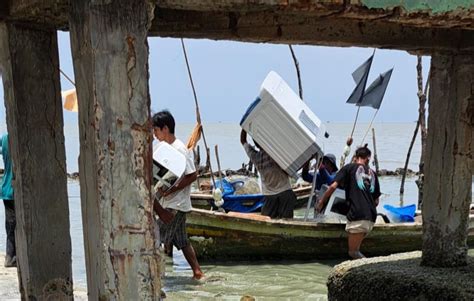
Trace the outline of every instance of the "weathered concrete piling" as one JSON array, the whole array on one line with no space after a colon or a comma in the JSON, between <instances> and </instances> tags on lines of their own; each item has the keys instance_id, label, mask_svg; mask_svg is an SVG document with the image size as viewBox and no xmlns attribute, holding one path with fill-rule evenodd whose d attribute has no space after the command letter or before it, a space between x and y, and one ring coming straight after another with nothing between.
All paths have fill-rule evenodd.
<instances>
[{"instance_id":1,"label":"weathered concrete piling","mask_svg":"<svg viewBox=\"0 0 474 301\"><path fill-rule=\"evenodd\" d=\"M69 15L72 51L79 103L80 147L79 170L87 271L87 277L89 297L93 300L155 300L160 298L161 280L159 270L159 255L154 246L153 200L151 196L151 150L152 134L150 120L150 101L148 85L148 52L147 35L153 14L154 4L147 0L134 1L122 0L99 3L92 1L73 1Z\"/></svg>"},{"instance_id":2,"label":"weathered concrete piling","mask_svg":"<svg viewBox=\"0 0 474 301\"><path fill-rule=\"evenodd\" d=\"M59 65L56 31L49 28L35 28L24 24L0 23L0 72L3 78L7 123L13 166L17 225L16 229L17 253L21 284L21 294L24 299L43 300L60 296L65 299L72 299L71 244L69 229L69 217L62 107L60 92Z\"/></svg>"}]
</instances>

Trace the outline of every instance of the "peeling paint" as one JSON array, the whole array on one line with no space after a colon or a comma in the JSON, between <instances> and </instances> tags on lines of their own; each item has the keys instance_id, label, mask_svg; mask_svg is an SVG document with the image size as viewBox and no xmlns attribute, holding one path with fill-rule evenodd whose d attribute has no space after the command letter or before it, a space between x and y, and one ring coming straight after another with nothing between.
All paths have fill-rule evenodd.
<instances>
[{"instance_id":1,"label":"peeling paint","mask_svg":"<svg viewBox=\"0 0 474 301\"><path fill-rule=\"evenodd\" d=\"M361 0L361 3L370 9L374 8L385 9L390 9L396 7L400 7L409 13L425 11L431 11L432 14L439 14L453 12L460 9L474 10L474 1L470 0L446 0L442 1L422 0Z\"/></svg>"}]
</instances>

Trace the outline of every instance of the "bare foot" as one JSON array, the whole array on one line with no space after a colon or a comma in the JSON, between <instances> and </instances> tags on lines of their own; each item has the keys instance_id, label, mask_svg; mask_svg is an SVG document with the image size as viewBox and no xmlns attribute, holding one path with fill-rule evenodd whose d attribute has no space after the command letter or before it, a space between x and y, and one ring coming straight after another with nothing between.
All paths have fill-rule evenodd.
<instances>
[{"instance_id":1,"label":"bare foot","mask_svg":"<svg viewBox=\"0 0 474 301\"><path fill-rule=\"evenodd\" d=\"M349 251L348 253L351 258L354 259L358 259L367 258L359 251Z\"/></svg>"},{"instance_id":2,"label":"bare foot","mask_svg":"<svg viewBox=\"0 0 474 301\"><path fill-rule=\"evenodd\" d=\"M204 278L205 277L204 273L200 270L199 270L193 273L193 279L198 280L200 280Z\"/></svg>"},{"instance_id":3,"label":"bare foot","mask_svg":"<svg viewBox=\"0 0 474 301\"><path fill-rule=\"evenodd\" d=\"M160 290L160 297L161 299L165 299L166 297L166 293L162 290Z\"/></svg>"},{"instance_id":4,"label":"bare foot","mask_svg":"<svg viewBox=\"0 0 474 301\"><path fill-rule=\"evenodd\" d=\"M16 256L13 257L13 258L7 255L5 258L5 261L4 266L7 268L13 267L17 267L17 265Z\"/></svg>"}]
</instances>

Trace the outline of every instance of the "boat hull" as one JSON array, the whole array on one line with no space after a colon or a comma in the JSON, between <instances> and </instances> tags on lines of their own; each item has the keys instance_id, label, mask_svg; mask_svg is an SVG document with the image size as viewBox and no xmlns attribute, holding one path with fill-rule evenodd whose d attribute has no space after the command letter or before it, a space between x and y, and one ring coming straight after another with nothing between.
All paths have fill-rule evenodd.
<instances>
[{"instance_id":1,"label":"boat hull","mask_svg":"<svg viewBox=\"0 0 474 301\"><path fill-rule=\"evenodd\" d=\"M250 218L246 218L244 214L228 214L196 209L187 215L187 231L193 246L198 256L201 261L277 260L284 259L309 260L340 258L347 258L347 236L344 224L326 224L293 220L267 220L263 217L252 214ZM366 256L378 256L421 249L422 239L422 223L406 223L404 224L392 224L376 225L374 229L364 241L361 250ZM471 218L470 229L468 240L469 246L474 246L473 216Z\"/></svg>"}]
</instances>

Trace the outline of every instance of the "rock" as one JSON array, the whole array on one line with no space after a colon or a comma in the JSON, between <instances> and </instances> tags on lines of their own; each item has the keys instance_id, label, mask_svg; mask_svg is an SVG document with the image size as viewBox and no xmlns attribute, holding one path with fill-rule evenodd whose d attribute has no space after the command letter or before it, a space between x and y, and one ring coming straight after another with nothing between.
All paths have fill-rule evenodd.
<instances>
[{"instance_id":1,"label":"rock","mask_svg":"<svg viewBox=\"0 0 474 301\"><path fill-rule=\"evenodd\" d=\"M421 258L421 251L396 254L389 256L347 261L335 266L328 278L328 300L474 300L474 287L471 282L474 277L474 258L469 257L467 266L452 268L436 268L420 266Z\"/></svg>"},{"instance_id":2,"label":"rock","mask_svg":"<svg viewBox=\"0 0 474 301\"><path fill-rule=\"evenodd\" d=\"M399 175L403 175L404 168L397 168L395 171L396 174ZM409 176L414 176L415 174L415 172L413 170L409 169L407 169L407 171L406 175Z\"/></svg>"},{"instance_id":3,"label":"rock","mask_svg":"<svg viewBox=\"0 0 474 301\"><path fill-rule=\"evenodd\" d=\"M68 172L67 177L67 178L71 180L79 180L79 174L78 172L74 172L70 174Z\"/></svg>"}]
</instances>

